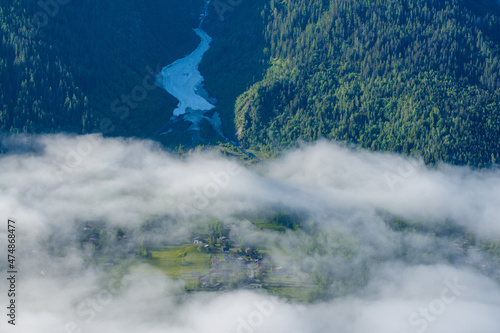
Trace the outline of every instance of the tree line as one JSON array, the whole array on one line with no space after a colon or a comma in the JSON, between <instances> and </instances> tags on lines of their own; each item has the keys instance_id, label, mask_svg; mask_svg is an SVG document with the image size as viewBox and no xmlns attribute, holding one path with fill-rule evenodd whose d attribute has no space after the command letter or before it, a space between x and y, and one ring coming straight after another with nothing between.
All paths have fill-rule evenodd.
<instances>
[{"instance_id":1,"label":"tree line","mask_svg":"<svg viewBox=\"0 0 500 333\"><path fill-rule=\"evenodd\" d=\"M381 0L292 0L276 1L263 2L261 12L265 26L264 37L268 57L263 56L265 75L240 94L235 104L235 121L240 141L247 147L272 155L301 141L311 141L322 138L353 142L367 149L392 151L422 156L427 163L432 164L440 161L484 167L498 162L500 149L500 10L495 0L474 1L462 0L405 0L401 1Z\"/></svg>"}]
</instances>

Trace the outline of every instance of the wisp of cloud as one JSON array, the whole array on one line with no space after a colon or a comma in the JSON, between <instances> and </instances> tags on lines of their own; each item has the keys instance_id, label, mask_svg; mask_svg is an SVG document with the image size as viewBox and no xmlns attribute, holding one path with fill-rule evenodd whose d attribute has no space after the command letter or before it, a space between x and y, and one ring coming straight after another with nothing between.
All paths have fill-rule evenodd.
<instances>
[{"instance_id":1,"label":"wisp of cloud","mask_svg":"<svg viewBox=\"0 0 500 333\"><path fill-rule=\"evenodd\" d=\"M59 333L66 332L162 332L177 333L200 332L322 332L359 333L368 331L389 333L436 332L468 332L497 333L500 328L500 276L496 259L472 244L464 249L461 236L473 234L477 242L495 240L500 237L500 172L496 170L477 170L449 165L425 166L420 160L387 153L370 152L323 141L284 153L281 158L249 166L213 151L191 153L181 158L146 140L86 136L45 135L4 139L2 144L7 152L0 159L0 214L5 226L9 218L16 220L18 279L18 315L15 326L9 325L4 313L0 326L3 332ZM310 303L292 302L263 289L186 293L183 281L172 279L156 267L138 259L128 259L126 266L106 267L89 259L89 249L79 243L78 230L90 223L112 228L123 228L155 245L188 238L192 229L214 219L231 226L231 236L244 243L267 246L274 262L293 271L298 280L320 288ZM300 226L281 232L256 228L251 219L266 219L277 212L295 216ZM0 234L2 251L6 250L7 229L2 227ZM0 284L2 295L9 287L5 272ZM122 251L118 246L102 249L103 253ZM152 232L143 227L147 220L157 227ZM0 263L3 272L8 271L5 258ZM5 295L0 297L4 309L8 305Z\"/></svg>"}]
</instances>

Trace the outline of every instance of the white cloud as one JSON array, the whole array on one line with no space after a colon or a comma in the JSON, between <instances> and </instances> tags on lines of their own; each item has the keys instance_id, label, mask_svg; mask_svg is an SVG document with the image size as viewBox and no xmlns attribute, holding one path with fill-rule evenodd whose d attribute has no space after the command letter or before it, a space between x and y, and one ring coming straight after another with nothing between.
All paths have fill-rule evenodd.
<instances>
[{"instance_id":1,"label":"white cloud","mask_svg":"<svg viewBox=\"0 0 500 333\"><path fill-rule=\"evenodd\" d=\"M418 161L407 162L401 156L347 149L335 144L322 142L289 153L277 160L250 167L238 166L214 153L195 153L182 160L170 155L151 142L126 139L103 139L97 136L72 137L58 135L36 137L36 149L29 150L16 139L7 144L16 144L26 150L0 157L0 217L5 222L10 217L17 221L21 267L18 330L25 332L105 332L347 332L417 332L425 326L419 309L438 305L447 281L456 279L467 288L433 320L426 319L425 332L497 332L499 327L500 287L484 272L466 263L478 263L483 257L463 254L447 238L420 233L403 234L390 229L384 221L386 216L398 216L411 223L421 223L432 228L445 223L466 228L482 237L500 237L500 171L474 171L464 167L440 166L430 170ZM294 211L315 223L326 238L325 254L304 255L297 251L296 255L276 254L276 260L300 269L329 269L334 276L356 277L360 268L372 259L381 263L368 269L371 275L366 285L343 296L317 304L289 304L262 293L235 291L224 294L206 293L184 295L182 284L147 266L137 267L124 279L111 280L117 288L110 287L109 276L100 268L90 268L84 262L84 254L76 247L66 246L69 252L57 257L49 255L46 249L50 242L48 235L52 233L56 242L74 242L73 230L77 221L104 221L113 225L138 227L152 214L167 219L165 233L182 235L200 219L218 219L232 224L247 240L264 242L292 250L311 237L302 232L273 233L256 230L245 220L245 216L265 216L268 211ZM341 244L329 235L333 231L346 237L351 244ZM354 253L349 261L336 253L349 246ZM13 331L4 318L0 327ZM268 316L258 307L263 304L271 312ZM7 290L6 281L2 277L1 290ZM412 326L408 318L417 312ZM0 235L4 240L6 235L3 229ZM158 240L168 235L157 234Z\"/></svg>"}]
</instances>

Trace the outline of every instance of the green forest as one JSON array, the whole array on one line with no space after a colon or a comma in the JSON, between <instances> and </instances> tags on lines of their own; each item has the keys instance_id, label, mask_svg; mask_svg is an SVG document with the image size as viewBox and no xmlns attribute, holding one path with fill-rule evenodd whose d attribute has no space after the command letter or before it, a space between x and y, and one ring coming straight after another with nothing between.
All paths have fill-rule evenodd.
<instances>
[{"instance_id":1,"label":"green forest","mask_svg":"<svg viewBox=\"0 0 500 333\"><path fill-rule=\"evenodd\" d=\"M429 165L439 161L485 167L499 160L500 146L500 10L496 1L438 0L371 1L335 0L262 1L261 11L264 33L263 63L265 67L263 77L239 95L235 104L235 124L241 144L264 154L272 155L301 141L311 141L323 138L345 141L368 149L390 151L422 156Z\"/></svg>"},{"instance_id":2,"label":"green forest","mask_svg":"<svg viewBox=\"0 0 500 333\"><path fill-rule=\"evenodd\" d=\"M155 76L160 69L191 51L199 43L192 29L198 21L198 16L203 6L203 0L174 1L169 3L158 0L143 2L138 0L108 1L70 1L0 0L0 131L4 133L44 133L63 132L78 133L101 132L106 135L148 137L171 115L177 101L161 89L154 86Z\"/></svg>"},{"instance_id":3,"label":"green forest","mask_svg":"<svg viewBox=\"0 0 500 333\"><path fill-rule=\"evenodd\" d=\"M208 94L218 100L215 111L221 113L224 134L262 158L276 156L284 149L323 138L355 144L367 149L388 151L420 156L430 165L442 161L454 164L488 167L500 160L500 7L495 0L246 0L209 6L209 14L203 28L214 38L200 66ZM0 133L98 132L113 136L151 137L170 117L178 101L163 90L152 86L154 77L160 68L190 53L200 41L192 29L197 26L203 6L203 0L141 2L137 0L111 1L46 1L58 4L45 10L34 0L0 0ZM190 141L182 129L174 133L157 139L167 146ZM201 137L217 135L203 124Z\"/></svg>"}]
</instances>

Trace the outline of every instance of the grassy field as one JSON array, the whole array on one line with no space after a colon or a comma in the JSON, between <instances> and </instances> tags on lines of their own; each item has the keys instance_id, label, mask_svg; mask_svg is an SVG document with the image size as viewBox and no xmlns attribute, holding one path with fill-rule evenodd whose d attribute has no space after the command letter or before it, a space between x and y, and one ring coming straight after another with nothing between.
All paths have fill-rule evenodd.
<instances>
[{"instance_id":1,"label":"grassy field","mask_svg":"<svg viewBox=\"0 0 500 333\"><path fill-rule=\"evenodd\" d=\"M258 228L262 230L263 229L272 230L281 232L285 232L286 231L286 227L284 226L278 225L265 220L259 220L251 222Z\"/></svg>"},{"instance_id":2,"label":"grassy field","mask_svg":"<svg viewBox=\"0 0 500 333\"><path fill-rule=\"evenodd\" d=\"M199 276L210 276L210 259L213 257L218 257L221 263L225 262L223 253L212 254L200 250L199 245L189 244L174 246L167 246L151 250L152 258L145 258L141 259L156 267L172 278L183 280L185 282L187 291L210 290L210 288L200 288ZM311 287L303 285L292 277L276 277L271 275L265 277L260 281L266 290L272 294L294 301L308 302L310 293L315 289ZM263 253L268 257L270 253L266 250L258 250ZM238 250L231 248L232 256ZM237 275L231 274L232 279ZM246 276L250 272L244 272ZM217 282L224 282L220 280Z\"/></svg>"},{"instance_id":3,"label":"grassy field","mask_svg":"<svg viewBox=\"0 0 500 333\"><path fill-rule=\"evenodd\" d=\"M310 293L316 290L314 288L294 286L264 286L264 288L271 294L288 299L288 300L293 301L310 302Z\"/></svg>"},{"instance_id":4,"label":"grassy field","mask_svg":"<svg viewBox=\"0 0 500 333\"><path fill-rule=\"evenodd\" d=\"M194 289L196 283L198 279L197 276L193 276L192 273L198 272L203 275L208 274L209 272L209 265L211 254L202 252L197 245L191 244L185 244L187 245L175 246L168 246L152 252L152 259L146 259L149 263L157 267L171 277L184 280L188 289Z\"/></svg>"}]
</instances>

